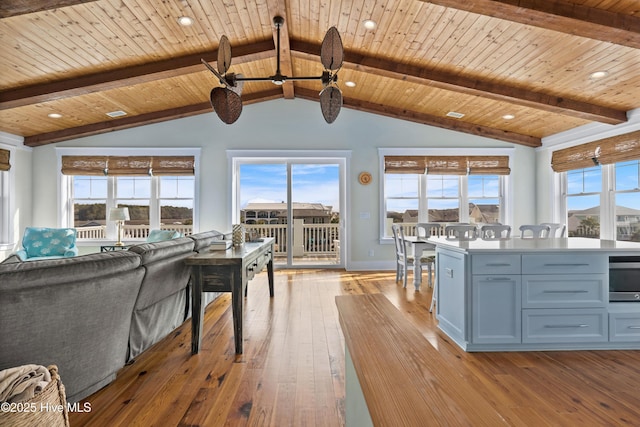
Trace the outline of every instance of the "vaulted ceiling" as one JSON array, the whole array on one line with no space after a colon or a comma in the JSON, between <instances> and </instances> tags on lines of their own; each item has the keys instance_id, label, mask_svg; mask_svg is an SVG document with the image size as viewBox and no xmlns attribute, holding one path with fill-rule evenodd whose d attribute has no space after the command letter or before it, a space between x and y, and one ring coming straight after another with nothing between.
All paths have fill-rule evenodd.
<instances>
[{"instance_id":1,"label":"vaulted ceiling","mask_svg":"<svg viewBox=\"0 0 640 427\"><path fill-rule=\"evenodd\" d=\"M231 71L253 77L274 75L276 64L274 16L285 17L280 46L282 74L289 76L321 75L320 44L327 29L336 25L345 49L345 62L338 75L345 107L534 147L540 146L542 138L594 122L616 125L627 121L627 112L640 107L640 2L636 0L432 0L261 0L1 0L0 5L0 130L24 137L25 145L34 146L213 111L209 99L211 89L221 84L201 63L201 57L215 66L219 39L226 34L232 45ZM277 86L268 81L246 83L242 96L244 105L278 98L319 100L321 81L289 81ZM178 17L192 17L193 25L180 26ZM366 19L376 22L375 30L363 27ZM126 115L112 118L106 113L122 110ZM463 114L459 119L446 115L451 112ZM604 72L600 79L591 75L595 72ZM231 126L247 125L240 120Z\"/></svg>"}]
</instances>

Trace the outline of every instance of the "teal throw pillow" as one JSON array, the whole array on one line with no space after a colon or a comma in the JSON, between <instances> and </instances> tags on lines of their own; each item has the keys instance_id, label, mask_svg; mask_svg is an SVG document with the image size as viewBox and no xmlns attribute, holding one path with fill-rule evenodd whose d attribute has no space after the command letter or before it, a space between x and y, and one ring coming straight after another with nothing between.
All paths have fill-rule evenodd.
<instances>
[{"instance_id":1,"label":"teal throw pillow","mask_svg":"<svg viewBox=\"0 0 640 427\"><path fill-rule=\"evenodd\" d=\"M75 246L76 238L76 230L72 228L60 228L26 227L23 239L23 246L29 258L34 257L59 256L65 256L65 253L70 250Z\"/></svg>"},{"instance_id":2,"label":"teal throw pillow","mask_svg":"<svg viewBox=\"0 0 640 427\"><path fill-rule=\"evenodd\" d=\"M158 242L162 241L169 240L180 237L180 233L176 231L170 230L159 230L155 229L150 231L147 240L148 243Z\"/></svg>"}]
</instances>

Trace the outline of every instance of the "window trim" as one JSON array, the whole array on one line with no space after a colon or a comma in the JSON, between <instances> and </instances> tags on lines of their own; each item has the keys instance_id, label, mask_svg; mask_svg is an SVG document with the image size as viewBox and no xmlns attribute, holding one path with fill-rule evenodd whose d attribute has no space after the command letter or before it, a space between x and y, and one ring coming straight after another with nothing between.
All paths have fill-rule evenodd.
<instances>
[{"instance_id":1,"label":"window trim","mask_svg":"<svg viewBox=\"0 0 640 427\"><path fill-rule=\"evenodd\" d=\"M511 147L507 148L496 148L490 147L478 148L460 147L440 148L436 147L426 148L386 148L378 148L379 172L379 224L378 235L380 244L392 244L393 240L392 236L385 236L386 217L385 202L385 156L508 156L510 165L514 164L515 148ZM504 176L503 182L501 190L502 195L503 213L504 222L508 224L513 224L513 186L511 182L511 174ZM463 202L468 201L466 184L466 180L461 180L460 187L460 206L464 206ZM465 221L464 217L468 219L468 212L462 209L460 220Z\"/></svg>"},{"instance_id":2,"label":"window trim","mask_svg":"<svg viewBox=\"0 0 640 427\"><path fill-rule=\"evenodd\" d=\"M190 156L194 156L194 195L193 218L193 234L199 231L200 216L199 209L200 203L199 199L200 189L200 166L201 148L197 147L171 148L148 147L142 148L104 147L56 147L58 200L56 224L60 227L73 226L73 216L68 202L70 198L72 181L71 176L62 175L62 156ZM85 242L93 245L101 241ZM110 224L107 224L107 235L109 235ZM115 194L107 193L114 200ZM111 224L114 234L116 227ZM152 191L155 191L152 184Z\"/></svg>"},{"instance_id":3,"label":"window trim","mask_svg":"<svg viewBox=\"0 0 640 427\"><path fill-rule=\"evenodd\" d=\"M0 192L1 197L6 197L6 203L1 203L0 208L2 211L0 215L0 251L9 251L14 249L18 237L15 232L14 220L16 205L16 193L15 188L17 168L15 167L16 157L16 153L18 149L26 149L14 136L0 131L0 148L9 151L10 162L11 168L7 171L1 171L0 184Z\"/></svg>"}]
</instances>

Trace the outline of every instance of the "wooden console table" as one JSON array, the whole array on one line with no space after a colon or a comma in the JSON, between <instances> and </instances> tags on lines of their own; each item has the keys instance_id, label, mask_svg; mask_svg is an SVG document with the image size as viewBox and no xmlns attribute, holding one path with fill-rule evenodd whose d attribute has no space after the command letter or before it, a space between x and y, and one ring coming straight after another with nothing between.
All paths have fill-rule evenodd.
<instances>
[{"instance_id":1,"label":"wooden console table","mask_svg":"<svg viewBox=\"0 0 640 427\"><path fill-rule=\"evenodd\" d=\"M192 269L192 354L197 354L201 343L204 308L202 304L202 292L231 292L234 330L235 346L237 355L243 353L243 300L246 295L248 282L267 265L270 296L274 295L273 263L274 243L274 238L265 238L258 242L245 243L242 247L232 247L226 250L213 251L206 249L200 253L186 258L185 262Z\"/></svg>"}]
</instances>

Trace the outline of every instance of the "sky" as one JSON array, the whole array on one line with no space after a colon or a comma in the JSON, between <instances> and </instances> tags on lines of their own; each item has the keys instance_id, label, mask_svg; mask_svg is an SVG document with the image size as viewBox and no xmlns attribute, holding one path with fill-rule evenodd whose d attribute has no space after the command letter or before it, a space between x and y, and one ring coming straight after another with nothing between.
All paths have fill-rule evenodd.
<instances>
[{"instance_id":1,"label":"sky","mask_svg":"<svg viewBox=\"0 0 640 427\"><path fill-rule=\"evenodd\" d=\"M326 206L332 206L334 212L339 212L339 164L292 164L292 202L321 203ZM244 164L240 166L240 195L241 209L249 203L287 202L287 164L281 164Z\"/></svg>"}]
</instances>

